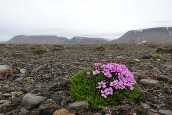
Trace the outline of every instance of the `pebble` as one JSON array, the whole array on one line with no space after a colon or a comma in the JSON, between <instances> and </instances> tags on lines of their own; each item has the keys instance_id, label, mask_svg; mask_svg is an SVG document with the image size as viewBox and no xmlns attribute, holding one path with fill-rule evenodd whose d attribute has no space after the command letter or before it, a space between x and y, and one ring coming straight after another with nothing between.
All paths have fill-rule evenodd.
<instances>
[{"instance_id":1,"label":"pebble","mask_svg":"<svg viewBox=\"0 0 172 115\"><path fill-rule=\"evenodd\" d=\"M4 100L3 104L0 104L0 108L4 106L8 105L12 102L8 100Z\"/></svg>"},{"instance_id":2,"label":"pebble","mask_svg":"<svg viewBox=\"0 0 172 115\"><path fill-rule=\"evenodd\" d=\"M172 111L170 110L159 109L159 113L165 115L172 115Z\"/></svg>"},{"instance_id":3,"label":"pebble","mask_svg":"<svg viewBox=\"0 0 172 115\"><path fill-rule=\"evenodd\" d=\"M148 111L148 115L161 115L159 113L151 112L153 111Z\"/></svg>"},{"instance_id":4,"label":"pebble","mask_svg":"<svg viewBox=\"0 0 172 115\"><path fill-rule=\"evenodd\" d=\"M46 65L41 65L35 68L30 72L33 73L34 73L40 70L47 65L45 64Z\"/></svg>"},{"instance_id":5,"label":"pebble","mask_svg":"<svg viewBox=\"0 0 172 115\"><path fill-rule=\"evenodd\" d=\"M172 82L172 78L168 76L164 75L159 75L158 78L158 80L162 80L167 82L169 82L167 81Z\"/></svg>"},{"instance_id":6,"label":"pebble","mask_svg":"<svg viewBox=\"0 0 172 115\"><path fill-rule=\"evenodd\" d=\"M125 59L125 57L123 56L117 56L117 59Z\"/></svg>"},{"instance_id":7,"label":"pebble","mask_svg":"<svg viewBox=\"0 0 172 115\"><path fill-rule=\"evenodd\" d=\"M28 113L28 110L23 107L22 106L20 110L22 114L24 114Z\"/></svg>"},{"instance_id":8,"label":"pebble","mask_svg":"<svg viewBox=\"0 0 172 115\"><path fill-rule=\"evenodd\" d=\"M89 108L89 104L88 101L78 101L74 102L68 105L69 108L77 109L81 108L88 109Z\"/></svg>"},{"instance_id":9,"label":"pebble","mask_svg":"<svg viewBox=\"0 0 172 115\"><path fill-rule=\"evenodd\" d=\"M105 108L101 109L101 113L102 115L106 114L110 114L110 111L107 109L103 109Z\"/></svg>"},{"instance_id":10,"label":"pebble","mask_svg":"<svg viewBox=\"0 0 172 115\"><path fill-rule=\"evenodd\" d=\"M157 61L161 61L161 59L156 59Z\"/></svg>"},{"instance_id":11,"label":"pebble","mask_svg":"<svg viewBox=\"0 0 172 115\"><path fill-rule=\"evenodd\" d=\"M145 103L141 103L141 107L144 109L149 109L151 107L149 105Z\"/></svg>"},{"instance_id":12,"label":"pebble","mask_svg":"<svg viewBox=\"0 0 172 115\"><path fill-rule=\"evenodd\" d=\"M7 65L0 65L0 73L6 70L12 69L11 68L11 67Z\"/></svg>"},{"instance_id":13,"label":"pebble","mask_svg":"<svg viewBox=\"0 0 172 115\"><path fill-rule=\"evenodd\" d=\"M54 115L74 115L76 114L70 113L68 110L64 109L60 109L56 110L53 114Z\"/></svg>"},{"instance_id":14,"label":"pebble","mask_svg":"<svg viewBox=\"0 0 172 115\"><path fill-rule=\"evenodd\" d=\"M38 105L46 99L46 97L41 96L37 96L33 94L28 93L23 97L22 102L22 106L27 109L31 109Z\"/></svg>"},{"instance_id":15,"label":"pebble","mask_svg":"<svg viewBox=\"0 0 172 115\"><path fill-rule=\"evenodd\" d=\"M24 75L26 74L26 69L19 69L21 74Z\"/></svg>"},{"instance_id":16,"label":"pebble","mask_svg":"<svg viewBox=\"0 0 172 115\"><path fill-rule=\"evenodd\" d=\"M5 93L3 94L2 95L2 96L7 97L9 97L13 95L10 93Z\"/></svg>"},{"instance_id":17,"label":"pebble","mask_svg":"<svg viewBox=\"0 0 172 115\"><path fill-rule=\"evenodd\" d=\"M138 59L133 59L134 61L139 62L141 61Z\"/></svg>"},{"instance_id":18,"label":"pebble","mask_svg":"<svg viewBox=\"0 0 172 115\"><path fill-rule=\"evenodd\" d=\"M103 115L100 113L94 113L94 115Z\"/></svg>"},{"instance_id":19,"label":"pebble","mask_svg":"<svg viewBox=\"0 0 172 115\"><path fill-rule=\"evenodd\" d=\"M19 78L14 79L17 81L22 81L23 79L23 77L19 77Z\"/></svg>"},{"instance_id":20,"label":"pebble","mask_svg":"<svg viewBox=\"0 0 172 115\"><path fill-rule=\"evenodd\" d=\"M148 109L152 112L157 113L158 111L154 109Z\"/></svg>"},{"instance_id":21,"label":"pebble","mask_svg":"<svg viewBox=\"0 0 172 115\"><path fill-rule=\"evenodd\" d=\"M67 101L68 103L71 99L71 96L70 96L66 98L64 98L61 102L62 107L63 106L67 104Z\"/></svg>"},{"instance_id":22,"label":"pebble","mask_svg":"<svg viewBox=\"0 0 172 115\"><path fill-rule=\"evenodd\" d=\"M141 79L140 82L145 85L155 85L159 83L159 81L158 80L146 79Z\"/></svg>"},{"instance_id":23,"label":"pebble","mask_svg":"<svg viewBox=\"0 0 172 115\"><path fill-rule=\"evenodd\" d=\"M5 101L6 100L0 100L0 104L3 104Z\"/></svg>"}]
</instances>

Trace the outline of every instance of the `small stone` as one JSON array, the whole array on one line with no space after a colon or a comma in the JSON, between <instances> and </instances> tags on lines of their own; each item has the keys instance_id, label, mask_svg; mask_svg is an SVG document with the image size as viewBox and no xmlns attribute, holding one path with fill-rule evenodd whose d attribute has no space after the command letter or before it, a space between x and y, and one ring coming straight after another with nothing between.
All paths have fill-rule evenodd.
<instances>
[{"instance_id":1,"label":"small stone","mask_svg":"<svg viewBox=\"0 0 172 115\"><path fill-rule=\"evenodd\" d=\"M71 99L71 96L70 96L66 98L64 98L61 102L62 107L63 106L67 104Z\"/></svg>"},{"instance_id":2,"label":"small stone","mask_svg":"<svg viewBox=\"0 0 172 115\"><path fill-rule=\"evenodd\" d=\"M23 107L22 106L20 110L22 114L25 114L29 111Z\"/></svg>"},{"instance_id":3,"label":"small stone","mask_svg":"<svg viewBox=\"0 0 172 115\"><path fill-rule=\"evenodd\" d=\"M23 79L23 77L20 77L14 80L18 81L22 81Z\"/></svg>"},{"instance_id":4,"label":"small stone","mask_svg":"<svg viewBox=\"0 0 172 115\"><path fill-rule=\"evenodd\" d=\"M159 109L159 113L165 115L172 115L172 111L170 110Z\"/></svg>"},{"instance_id":5,"label":"small stone","mask_svg":"<svg viewBox=\"0 0 172 115\"><path fill-rule=\"evenodd\" d=\"M159 113L151 112L153 111L148 111L148 115L161 115Z\"/></svg>"},{"instance_id":6,"label":"small stone","mask_svg":"<svg viewBox=\"0 0 172 115\"><path fill-rule=\"evenodd\" d=\"M6 114L0 113L0 115L4 115Z\"/></svg>"},{"instance_id":7,"label":"small stone","mask_svg":"<svg viewBox=\"0 0 172 115\"><path fill-rule=\"evenodd\" d=\"M5 93L3 94L2 95L2 96L7 97L9 97L13 95L10 93Z\"/></svg>"},{"instance_id":8,"label":"small stone","mask_svg":"<svg viewBox=\"0 0 172 115\"><path fill-rule=\"evenodd\" d=\"M26 74L26 69L19 69L21 74L24 75Z\"/></svg>"},{"instance_id":9,"label":"small stone","mask_svg":"<svg viewBox=\"0 0 172 115\"><path fill-rule=\"evenodd\" d=\"M125 59L125 57L123 56L117 56L117 59Z\"/></svg>"},{"instance_id":10,"label":"small stone","mask_svg":"<svg viewBox=\"0 0 172 115\"><path fill-rule=\"evenodd\" d=\"M168 76L164 75L159 75L158 78L158 80L160 80L168 82L168 81L171 82L172 80L172 78Z\"/></svg>"},{"instance_id":11,"label":"small stone","mask_svg":"<svg viewBox=\"0 0 172 115\"><path fill-rule=\"evenodd\" d=\"M0 108L4 106L8 105L12 102L8 100L5 100L3 104L0 104Z\"/></svg>"},{"instance_id":12,"label":"small stone","mask_svg":"<svg viewBox=\"0 0 172 115\"><path fill-rule=\"evenodd\" d=\"M110 114L110 110L106 109L102 108L104 109L101 109L101 111L102 115L106 114Z\"/></svg>"},{"instance_id":13,"label":"small stone","mask_svg":"<svg viewBox=\"0 0 172 115\"><path fill-rule=\"evenodd\" d=\"M94 113L94 115L103 115L100 113Z\"/></svg>"},{"instance_id":14,"label":"small stone","mask_svg":"<svg viewBox=\"0 0 172 115\"><path fill-rule=\"evenodd\" d=\"M166 105L163 103L160 104L155 105L157 106L155 107L160 108Z\"/></svg>"},{"instance_id":15,"label":"small stone","mask_svg":"<svg viewBox=\"0 0 172 115\"><path fill-rule=\"evenodd\" d=\"M4 89L8 89L10 87L9 84L4 84L3 87Z\"/></svg>"},{"instance_id":16,"label":"small stone","mask_svg":"<svg viewBox=\"0 0 172 115\"><path fill-rule=\"evenodd\" d=\"M143 56L142 59L150 59L152 57L148 55L149 56Z\"/></svg>"},{"instance_id":17,"label":"small stone","mask_svg":"<svg viewBox=\"0 0 172 115\"><path fill-rule=\"evenodd\" d=\"M11 67L7 65L0 65L0 73L4 71L12 69L11 68Z\"/></svg>"},{"instance_id":18,"label":"small stone","mask_svg":"<svg viewBox=\"0 0 172 115\"><path fill-rule=\"evenodd\" d=\"M37 96L33 94L28 93L23 97L22 102L22 106L27 109L31 109L38 105L46 99L46 97L41 96Z\"/></svg>"},{"instance_id":19,"label":"small stone","mask_svg":"<svg viewBox=\"0 0 172 115\"><path fill-rule=\"evenodd\" d=\"M139 62L141 61L138 59L133 59L134 61Z\"/></svg>"},{"instance_id":20,"label":"small stone","mask_svg":"<svg viewBox=\"0 0 172 115\"><path fill-rule=\"evenodd\" d=\"M39 105L39 109L44 110L46 110L48 108L57 108L57 105L55 101L51 99L48 99L46 100Z\"/></svg>"},{"instance_id":21,"label":"small stone","mask_svg":"<svg viewBox=\"0 0 172 115\"><path fill-rule=\"evenodd\" d=\"M161 59L157 59L157 61L161 61Z\"/></svg>"},{"instance_id":22,"label":"small stone","mask_svg":"<svg viewBox=\"0 0 172 115\"><path fill-rule=\"evenodd\" d=\"M68 110L64 109L60 109L56 110L53 114L54 115L74 115L76 114L70 113Z\"/></svg>"},{"instance_id":23,"label":"small stone","mask_svg":"<svg viewBox=\"0 0 172 115\"><path fill-rule=\"evenodd\" d=\"M152 112L157 113L158 111L154 109L148 109Z\"/></svg>"},{"instance_id":24,"label":"small stone","mask_svg":"<svg viewBox=\"0 0 172 115\"><path fill-rule=\"evenodd\" d=\"M6 100L0 100L0 104L3 104L5 101Z\"/></svg>"},{"instance_id":25,"label":"small stone","mask_svg":"<svg viewBox=\"0 0 172 115\"><path fill-rule=\"evenodd\" d=\"M89 104L88 101L76 101L78 102L74 102L68 105L69 108L77 109L81 108L88 109L89 108Z\"/></svg>"},{"instance_id":26,"label":"small stone","mask_svg":"<svg viewBox=\"0 0 172 115\"><path fill-rule=\"evenodd\" d=\"M34 73L40 70L46 66L47 65L41 65L37 67L32 70L31 73Z\"/></svg>"},{"instance_id":27,"label":"small stone","mask_svg":"<svg viewBox=\"0 0 172 115\"><path fill-rule=\"evenodd\" d=\"M141 103L141 107L144 109L149 109L151 107L149 105L145 103Z\"/></svg>"},{"instance_id":28,"label":"small stone","mask_svg":"<svg viewBox=\"0 0 172 115\"><path fill-rule=\"evenodd\" d=\"M141 79L140 82L145 85L155 85L159 83L159 81L158 80L146 79Z\"/></svg>"}]
</instances>

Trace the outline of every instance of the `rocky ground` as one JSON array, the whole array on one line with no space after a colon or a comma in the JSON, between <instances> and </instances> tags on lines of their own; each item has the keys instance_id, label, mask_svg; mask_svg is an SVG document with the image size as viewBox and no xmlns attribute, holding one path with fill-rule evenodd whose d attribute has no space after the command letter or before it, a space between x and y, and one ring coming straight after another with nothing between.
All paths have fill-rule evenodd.
<instances>
[{"instance_id":1,"label":"rocky ground","mask_svg":"<svg viewBox=\"0 0 172 115\"><path fill-rule=\"evenodd\" d=\"M1 44L0 47L0 115L71 115L121 115L172 115L172 46L158 45L109 45L105 44L101 45L7 45ZM96 62L114 62L128 65L127 66L134 75L141 89L141 97L137 100L124 100L123 104L118 106L102 108L95 110L93 110L87 101L77 101L71 97L69 91L70 83L69 79L78 71L93 65Z\"/></svg>"}]
</instances>

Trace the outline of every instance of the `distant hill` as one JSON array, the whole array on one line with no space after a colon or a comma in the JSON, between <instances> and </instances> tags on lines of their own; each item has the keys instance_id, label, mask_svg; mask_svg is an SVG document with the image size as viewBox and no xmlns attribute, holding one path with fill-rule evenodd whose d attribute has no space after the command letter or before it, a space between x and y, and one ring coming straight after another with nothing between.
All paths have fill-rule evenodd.
<instances>
[{"instance_id":1,"label":"distant hill","mask_svg":"<svg viewBox=\"0 0 172 115\"><path fill-rule=\"evenodd\" d=\"M13 38L6 42L6 44L91 44L102 43L107 42L107 40L99 38L95 38L79 37L73 37L72 39L68 39L64 37L58 37L54 35L32 35L28 36L24 35L16 35L18 36L14 36Z\"/></svg>"},{"instance_id":2,"label":"distant hill","mask_svg":"<svg viewBox=\"0 0 172 115\"><path fill-rule=\"evenodd\" d=\"M4 41L0 41L0 43L4 43Z\"/></svg>"},{"instance_id":3,"label":"distant hill","mask_svg":"<svg viewBox=\"0 0 172 115\"><path fill-rule=\"evenodd\" d=\"M104 43L108 41L105 39L99 38L95 38L81 37L73 37L70 41L71 44L91 44Z\"/></svg>"},{"instance_id":4,"label":"distant hill","mask_svg":"<svg viewBox=\"0 0 172 115\"><path fill-rule=\"evenodd\" d=\"M153 28L145 29L137 30L133 30L129 31L123 35L123 36L118 39L110 41L112 42L110 43L114 43L131 44L141 44L145 43L150 44L172 44L172 27L160 27L158 28Z\"/></svg>"},{"instance_id":5,"label":"distant hill","mask_svg":"<svg viewBox=\"0 0 172 115\"><path fill-rule=\"evenodd\" d=\"M28 35L30 36L22 35L16 35L18 36L14 36L14 37L5 43L10 44L63 44L64 42L68 42L68 39L64 37L58 37L54 35Z\"/></svg>"}]
</instances>

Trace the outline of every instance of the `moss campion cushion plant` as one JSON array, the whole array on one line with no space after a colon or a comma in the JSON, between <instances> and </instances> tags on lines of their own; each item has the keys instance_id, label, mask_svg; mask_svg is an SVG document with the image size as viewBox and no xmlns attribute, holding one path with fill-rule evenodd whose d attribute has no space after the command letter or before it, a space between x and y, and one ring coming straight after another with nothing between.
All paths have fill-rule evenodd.
<instances>
[{"instance_id":1,"label":"moss campion cushion plant","mask_svg":"<svg viewBox=\"0 0 172 115\"><path fill-rule=\"evenodd\" d=\"M126 97L135 99L139 97L140 95L140 90L138 85L137 85L133 75L132 74L125 65L114 63L109 63L105 64L99 63L95 63L93 67L89 68L86 69L79 72L71 78L71 83L70 92L73 97L74 97L78 100L88 100L91 104L93 108L98 108L104 106L112 106L120 104L121 101Z\"/></svg>"}]
</instances>

